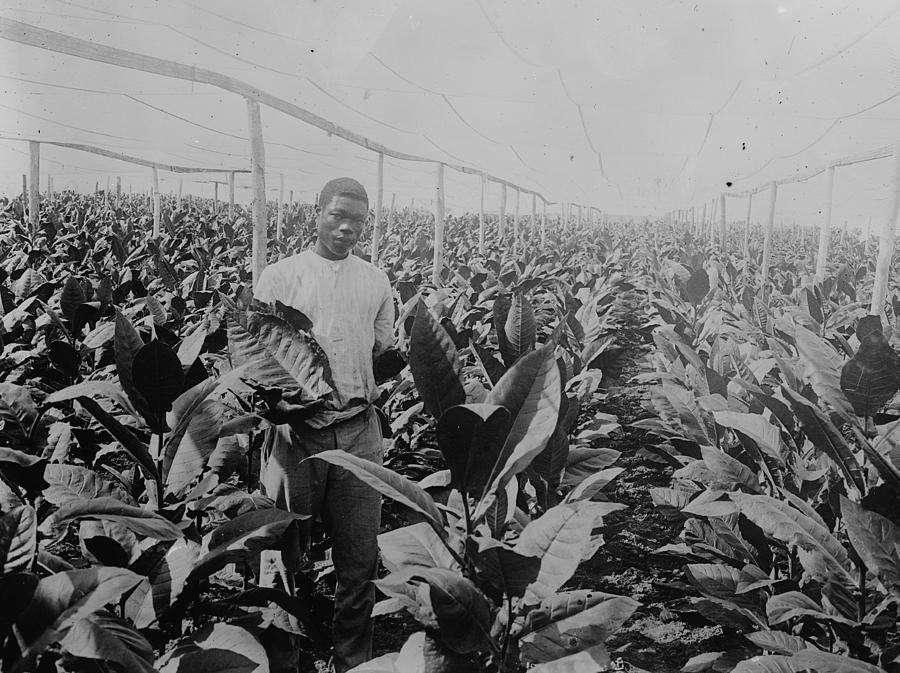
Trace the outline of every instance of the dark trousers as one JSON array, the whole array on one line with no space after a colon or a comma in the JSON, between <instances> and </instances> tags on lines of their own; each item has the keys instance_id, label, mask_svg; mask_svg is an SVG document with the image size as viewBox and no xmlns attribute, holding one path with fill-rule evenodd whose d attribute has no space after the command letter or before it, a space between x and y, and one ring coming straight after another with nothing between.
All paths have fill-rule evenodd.
<instances>
[{"instance_id":1,"label":"dark trousers","mask_svg":"<svg viewBox=\"0 0 900 673\"><path fill-rule=\"evenodd\" d=\"M291 430L286 424L271 430L263 451L262 486L265 494L274 500L278 507L311 516L311 520L320 514L332 541L332 557L336 578L333 629L334 648L333 661L336 673L341 673L370 659L372 655L372 610L374 603L374 588L378 559L377 536L380 528L381 500L377 492L342 468L317 460L301 462L306 457L325 450L340 449L378 464L382 464L383 442L380 425L374 408L370 407L364 412L341 423L321 429L304 428Z\"/></svg>"}]
</instances>

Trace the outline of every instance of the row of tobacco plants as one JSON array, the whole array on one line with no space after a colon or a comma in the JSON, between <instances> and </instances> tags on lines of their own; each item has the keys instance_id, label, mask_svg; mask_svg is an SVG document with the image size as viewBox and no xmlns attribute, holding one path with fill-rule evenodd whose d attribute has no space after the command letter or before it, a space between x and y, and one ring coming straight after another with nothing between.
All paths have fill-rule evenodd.
<instances>
[{"instance_id":1,"label":"row of tobacco plants","mask_svg":"<svg viewBox=\"0 0 900 673\"><path fill-rule=\"evenodd\" d=\"M207 210L165 211L161 238L150 240L145 202L62 193L44 202L39 232L29 231L16 200L0 217L0 652L3 671L281 671L302 668L327 622L314 598L319 570L305 563L306 581L267 571L259 559L279 555L285 567L298 567L310 541L300 515L280 509L259 490L260 449L270 433L286 430L333 402L330 368L304 316L286 306L260 306L249 299L249 223ZM560 230L552 235L553 252L540 252L533 238L519 257L479 256L469 246L472 218L451 221L448 260L439 289L429 283L430 242L422 215L406 212L390 224L385 253L398 304L397 349L375 363L388 450L385 468L333 450L315 456L350 471L389 498L405 522L379 536L385 574L379 580L378 614L406 611L421 626L401 648L360 668L369 671L538 671L599 670L613 665L603 642L639 608L629 597L565 586L578 567L604 544L597 530L604 516L623 507L607 500L602 491L619 473L616 450L595 447L616 421L604 416L576 424L600 384L603 366L617 353L616 333L636 287L631 277L632 255L621 232ZM310 209L298 209L288 216L285 241L272 245L272 257L308 245Z\"/></svg>"},{"instance_id":2,"label":"row of tobacco plants","mask_svg":"<svg viewBox=\"0 0 900 673\"><path fill-rule=\"evenodd\" d=\"M679 538L656 552L684 563L683 599L676 609L699 614L741 638L736 648L694 656L682 670L746 673L816 672L869 673L900 670L898 611L900 598L900 416L894 396L900 387L900 359L894 349L898 334L883 316L868 315L872 268L861 244L835 241L837 264L824 283L809 279L812 241L791 237L780 240L781 258L766 294L746 280L751 270L733 258L685 241L661 243L652 255L645 280L654 345L637 380L650 384L648 406L653 415L635 424L650 433L653 452L672 469L671 485L650 490L655 507L681 529ZM897 287L886 315L898 315Z\"/></svg>"}]
</instances>

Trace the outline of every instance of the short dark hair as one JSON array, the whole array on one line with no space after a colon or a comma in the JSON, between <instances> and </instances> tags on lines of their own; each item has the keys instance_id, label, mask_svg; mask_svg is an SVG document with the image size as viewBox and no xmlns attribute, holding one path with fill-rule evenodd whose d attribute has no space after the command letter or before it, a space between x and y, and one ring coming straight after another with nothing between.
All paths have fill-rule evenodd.
<instances>
[{"instance_id":1,"label":"short dark hair","mask_svg":"<svg viewBox=\"0 0 900 673\"><path fill-rule=\"evenodd\" d=\"M368 195L363 185L353 178L343 177L331 180L324 186L319 195L318 204L318 208L323 209L329 205L334 196L342 196L354 198L364 201L368 207Z\"/></svg>"}]
</instances>

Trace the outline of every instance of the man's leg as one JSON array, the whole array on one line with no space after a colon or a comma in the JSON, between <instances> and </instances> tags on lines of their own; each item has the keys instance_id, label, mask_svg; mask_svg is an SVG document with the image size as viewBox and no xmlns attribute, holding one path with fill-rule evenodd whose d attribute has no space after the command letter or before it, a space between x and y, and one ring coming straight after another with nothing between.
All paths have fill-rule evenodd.
<instances>
[{"instance_id":1,"label":"man's leg","mask_svg":"<svg viewBox=\"0 0 900 673\"><path fill-rule=\"evenodd\" d=\"M333 636L334 642L334 664L336 673L341 673L370 659L372 655L372 623L371 614L374 603L374 586L371 582L376 576L378 557L377 536L380 528L381 500L379 493L342 468L331 466L322 514L332 539L332 555L337 583L335 595ZM379 422L374 410L370 408L367 412L335 427L338 448L381 465L383 442Z\"/></svg>"}]
</instances>

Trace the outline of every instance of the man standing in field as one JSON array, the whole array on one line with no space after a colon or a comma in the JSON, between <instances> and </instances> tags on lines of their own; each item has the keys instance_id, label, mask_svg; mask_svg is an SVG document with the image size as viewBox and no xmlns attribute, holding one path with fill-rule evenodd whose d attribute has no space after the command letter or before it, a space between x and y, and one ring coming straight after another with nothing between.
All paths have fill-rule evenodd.
<instances>
[{"instance_id":1,"label":"man standing in field","mask_svg":"<svg viewBox=\"0 0 900 673\"><path fill-rule=\"evenodd\" d=\"M336 583L333 635L335 672L342 673L372 657L372 613L378 554L377 542L382 504L378 493L343 469L318 460L300 462L308 456L328 449L342 449L359 457L381 464L383 443L379 420L372 404L379 395L373 372L373 358L393 343L394 306L389 280L384 272L352 253L368 217L368 196L362 184L348 177L329 181L321 191L315 211L318 238L315 247L265 267L254 291L254 298L269 303L279 301L304 313L312 321L312 332L327 356L331 367L336 404L301 424L278 426L264 449L262 483L266 493L281 507L314 517L320 513L331 537Z\"/></svg>"}]
</instances>

